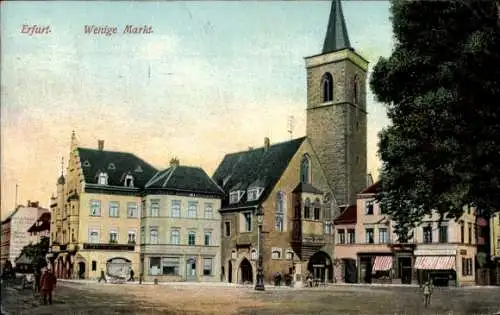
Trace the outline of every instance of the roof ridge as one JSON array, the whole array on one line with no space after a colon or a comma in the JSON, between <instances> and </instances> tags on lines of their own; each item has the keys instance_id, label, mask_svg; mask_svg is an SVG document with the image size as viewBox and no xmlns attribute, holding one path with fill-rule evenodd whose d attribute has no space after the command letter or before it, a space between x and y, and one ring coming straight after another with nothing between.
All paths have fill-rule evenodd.
<instances>
[{"instance_id":1,"label":"roof ridge","mask_svg":"<svg viewBox=\"0 0 500 315\"><path fill-rule=\"evenodd\" d=\"M288 143L297 141L301 140L303 141L306 137L307 136L302 136L304 137L301 137L289 140L278 142L275 143L270 145L270 148L275 147L273 146L282 145ZM226 154L225 156L227 156L239 154L252 151L262 150L264 149L264 145L260 147L254 148L250 150L243 150L231 153Z\"/></svg>"}]
</instances>

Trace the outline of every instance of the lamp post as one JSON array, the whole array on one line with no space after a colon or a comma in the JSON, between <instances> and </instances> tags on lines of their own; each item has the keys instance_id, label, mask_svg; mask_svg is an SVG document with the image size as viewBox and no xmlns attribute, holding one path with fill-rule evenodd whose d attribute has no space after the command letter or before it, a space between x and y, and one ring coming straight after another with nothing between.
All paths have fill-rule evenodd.
<instances>
[{"instance_id":1,"label":"lamp post","mask_svg":"<svg viewBox=\"0 0 500 315\"><path fill-rule=\"evenodd\" d=\"M264 212L262 206L259 206L256 213L258 225L258 266L257 270L256 281L255 290L262 291L266 290L265 289L263 277L263 261L261 249L262 228Z\"/></svg>"}]
</instances>

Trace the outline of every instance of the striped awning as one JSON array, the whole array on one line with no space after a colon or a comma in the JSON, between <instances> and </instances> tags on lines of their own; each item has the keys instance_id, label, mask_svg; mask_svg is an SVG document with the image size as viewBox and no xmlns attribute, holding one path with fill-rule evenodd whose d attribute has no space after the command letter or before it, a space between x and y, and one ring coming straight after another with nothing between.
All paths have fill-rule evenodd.
<instances>
[{"instance_id":1,"label":"striped awning","mask_svg":"<svg viewBox=\"0 0 500 315\"><path fill-rule=\"evenodd\" d=\"M414 266L415 269L430 270L448 270L455 269L455 256L417 256Z\"/></svg>"},{"instance_id":2,"label":"striped awning","mask_svg":"<svg viewBox=\"0 0 500 315\"><path fill-rule=\"evenodd\" d=\"M392 256L376 256L375 259L372 269L373 272L378 271L384 271L392 269L393 264L393 260Z\"/></svg>"}]
</instances>

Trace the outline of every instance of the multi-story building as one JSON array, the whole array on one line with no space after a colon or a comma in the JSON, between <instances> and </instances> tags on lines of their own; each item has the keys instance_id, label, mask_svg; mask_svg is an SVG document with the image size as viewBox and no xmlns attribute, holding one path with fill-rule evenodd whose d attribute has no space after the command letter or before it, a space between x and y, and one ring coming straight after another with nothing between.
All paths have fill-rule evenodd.
<instances>
[{"instance_id":1,"label":"multi-story building","mask_svg":"<svg viewBox=\"0 0 500 315\"><path fill-rule=\"evenodd\" d=\"M0 260L2 269L8 259L15 267L15 260L21 253L23 247L30 244L30 234L28 230L37 220L43 213L48 212L48 210L39 206L39 202L34 202L28 201L26 206L20 205L2 222L1 258Z\"/></svg>"},{"instance_id":2,"label":"multi-story building","mask_svg":"<svg viewBox=\"0 0 500 315\"><path fill-rule=\"evenodd\" d=\"M462 217L457 221L445 217L440 221L440 215L436 211L430 216L424 217L420 225L411 232L413 237L405 242L400 242L397 235L393 233L396 224L388 215L384 214L374 198L380 187L379 181L359 193L356 207L349 207L335 220L336 240L336 257L342 260L342 270L336 275L339 281L358 282L387 281L405 283L420 282L432 278L436 284L444 284L469 285L475 283L475 266L477 230L474 208L466 208Z\"/></svg>"},{"instance_id":3,"label":"multi-story building","mask_svg":"<svg viewBox=\"0 0 500 315\"><path fill-rule=\"evenodd\" d=\"M100 140L96 149L78 147L75 132L72 133L70 155L66 176L61 176L57 183L57 198L52 202L51 208L55 211L52 216L51 239L52 251L49 255L58 277L97 278L101 271L108 271L119 267L125 265L133 270L139 270L140 248L136 244L140 226L141 196L144 185L157 171L154 167L131 153L108 151L104 150L104 141Z\"/></svg>"},{"instance_id":4,"label":"multi-story building","mask_svg":"<svg viewBox=\"0 0 500 315\"><path fill-rule=\"evenodd\" d=\"M41 239L45 237L50 238L50 231L51 213L49 212L43 212L33 225L28 229L28 233L30 234L30 243L35 244L40 243Z\"/></svg>"},{"instance_id":5,"label":"multi-story building","mask_svg":"<svg viewBox=\"0 0 500 315\"><path fill-rule=\"evenodd\" d=\"M255 282L259 243L263 260L264 278L269 281L275 273L292 274L298 283L309 272L314 278L333 282L333 256L332 221L339 211L338 205L348 205L355 202L357 193L365 187L367 178L366 151L366 77L368 62L351 47L340 2L333 0L322 53L305 58L307 77L307 112L306 137L271 145L266 137L264 147L226 155L212 177L226 191L221 210L223 224L222 255L225 280L229 282ZM258 235L257 215L263 209L262 236Z\"/></svg>"},{"instance_id":6,"label":"multi-story building","mask_svg":"<svg viewBox=\"0 0 500 315\"><path fill-rule=\"evenodd\" d=\"M495 285L500 285L500 214L498 213L490 217L490 225L489 223L490 229L490 239L489 241L491 249L490 253L493 265L492 280L491 278L492 283L497 284Z\"/></svg>"},{"instance_id":7,"label":"multi-story building","mask_svg":"<svg viewBox=\"0 0 500 315\"><path fill-rule=\"evenodd\" d=\"M221 199L225 192L200 168L179 165L178 159L173 159L169 168L157 173L146 183L143 195L143 208L141 224L141 272L144 276L144 280L148 281L156 279L160 281L220 281L221 265L221 248L220 237L221 223L219 211Z\"/></svg>"}]
</instances>

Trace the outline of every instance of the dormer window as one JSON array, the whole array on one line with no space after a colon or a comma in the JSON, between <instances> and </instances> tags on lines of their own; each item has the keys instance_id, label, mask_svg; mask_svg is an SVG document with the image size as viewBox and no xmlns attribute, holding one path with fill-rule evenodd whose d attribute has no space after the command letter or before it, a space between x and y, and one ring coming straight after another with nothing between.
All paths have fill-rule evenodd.
<instances>
[{"instance_id":1,"label":"dormer window","mask_svg":"<svg viewBox=\"0 0 500 315\"><path fill-rule=\"evenodd\" d=\"M107 185L108 183L108 175L106 173L102 172L99 175L98 180L98 184L103 185Z\"/></svg>"},{"instance_id":2,"label":"dormer window","mask_svg":"<svg viewBox=\"0 0 500 315\"><path fill-rule=\"evenodd\" d=\"M127 174L125 178L125 179L124 183L125 187L134 187L134 179L132 175L128 174Z\"/></svg>"},{"instance_id":3,"label":"dormer window","mask_svg":"<svg viewBox=\"0 0 500 315\"><path fill-rule=\"evenodd\" d=\"M88 160L86 160L83 162L83 166L86 167L90 167L91 165Z\"/></svg>"},{"instance_id":4,"label":"dormer window","mask_svg":"<svg viewBox=\"0 0 500 315\"><path fill-rule=\"evenodd\" d=\"M244 193L244 191L240 190L236 190L238 191L234 191L230 192L230 204L238 203L243 195Z\"/></svg>"},{"instance_id":5,"label":"dormer window","mask_svg":"<svg viewBox=\"0 0 500 315\"><path fill-rule=\"evenodd\" d=\"M247 194L247 201L254 201L258 199L263 191L263 188L250 188L252 189L248 189Z\"/></svg>"},{"instance_id":6,"label":"dormer window","mask_svg":"<svg viewBox=\"0 0 500 315\"><path fill-rule=\"evenodd\" d=\"M111 170L115 170L116 168L114 164L112 163L111 162L108 166L108 169Z\"/></svg>"},{"instance_id":7,"label":"dormer window","mask_svg":"<svg viewBox=\"0 0 500 315\"><path fill-rule=\"evenodd\" d=\"M134 171L137 173L142 173L143 171L140 165L139 166L138 165Z\"/></svg>"}]
</instances>

